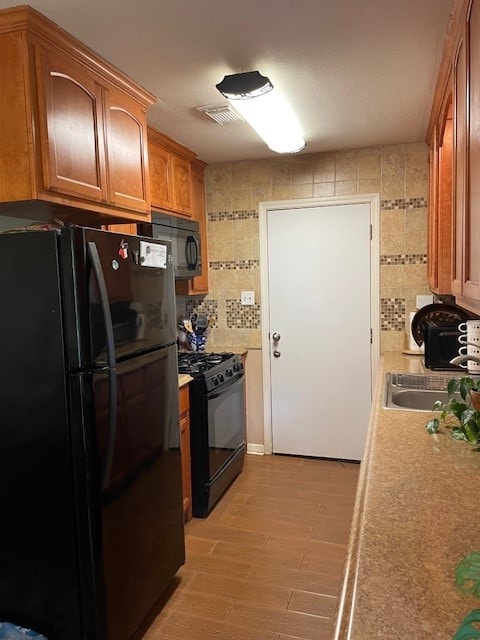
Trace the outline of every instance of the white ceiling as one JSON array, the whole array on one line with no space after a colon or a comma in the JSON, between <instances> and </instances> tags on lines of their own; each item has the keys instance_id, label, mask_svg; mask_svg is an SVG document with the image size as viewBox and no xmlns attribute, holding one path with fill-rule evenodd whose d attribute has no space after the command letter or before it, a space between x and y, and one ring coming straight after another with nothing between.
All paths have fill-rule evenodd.
<instances>
[{"instance_id":1,"label":"white ceiling","mask_svg":"<svg viewBox=\"0 0 480 640\"><path fill-rule=\"evenodd\" d=\"M451 6L453 0L240 0L81 0L30 0L30 4L133 78L157 97L157 102L149 111L149 124L188 147L209 163L275 156L246 123L218 124L197 110L195 106L227 104L214 86L227 74L259 69L286 96L301 121L307 143L304 153L424 140ZM0 0L0 7L12 6L12 1Z\"/></svg>"}]
</instances>

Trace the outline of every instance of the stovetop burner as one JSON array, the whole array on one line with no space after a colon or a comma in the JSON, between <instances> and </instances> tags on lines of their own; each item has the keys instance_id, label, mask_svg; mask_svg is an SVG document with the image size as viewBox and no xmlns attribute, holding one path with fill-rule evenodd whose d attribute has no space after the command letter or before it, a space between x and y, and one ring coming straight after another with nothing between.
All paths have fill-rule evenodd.
<instances>
[{"instance_id":1,"label":"stovetop burner","mask_svg":"<svg viewBox=\"0 0 480 640\"><path fill-rule=\"evenodd\" d=\"M178 369L179 373L200 373L208 371L216 366L229 359L230 359L234 354L225 352L221 353L187 352L178 352Z\"/></svg>"}]
</instances>

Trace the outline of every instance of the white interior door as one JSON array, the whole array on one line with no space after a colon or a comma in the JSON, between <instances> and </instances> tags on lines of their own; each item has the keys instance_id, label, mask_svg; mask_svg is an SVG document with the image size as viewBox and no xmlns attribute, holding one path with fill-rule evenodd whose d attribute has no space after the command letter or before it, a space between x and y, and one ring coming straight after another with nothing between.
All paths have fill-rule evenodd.
<instances>
[{"instance_id":1,"label":"white interior door","mask_svg":"<svg viewBox=\"0 0 480 640\"><path fill-rule=\"evenodd\" d=\"M287 209L267 210L267 233L271 415L273 452L290 454L358 460L362 457L371 401L372 382L371 369L371 207L369 203L361 203Z\"/></svg>"}]
</instances>

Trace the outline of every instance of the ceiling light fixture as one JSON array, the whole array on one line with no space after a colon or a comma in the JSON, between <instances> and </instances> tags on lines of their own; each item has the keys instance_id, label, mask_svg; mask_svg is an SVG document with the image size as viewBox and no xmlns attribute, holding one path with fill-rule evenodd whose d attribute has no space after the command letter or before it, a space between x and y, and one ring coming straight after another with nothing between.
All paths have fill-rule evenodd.
<instances>
[{"instance_id":1,"label":"ceiling light fixture","mask_svg":"<svg viewBox=\"0 0 480 640\"><path fill-rule=\"evenodd\" d=\"M301 151L306 146L301 127L295 115L283 96L276 91L268 78L256 71L227 75L216 87L219 91L243 117L266 143L271 150L280 153L295 153Z\"/></svg>"}]
</instances>

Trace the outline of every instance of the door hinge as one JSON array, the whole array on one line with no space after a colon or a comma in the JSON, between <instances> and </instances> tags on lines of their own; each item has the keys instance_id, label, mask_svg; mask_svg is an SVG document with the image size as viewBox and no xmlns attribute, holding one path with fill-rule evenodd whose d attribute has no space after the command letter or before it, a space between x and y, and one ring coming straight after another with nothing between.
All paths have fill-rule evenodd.
<instances>
[{"instance_id":1,"label":"door hinge","mask_svg":"<svg viewBox=\"0 0 480 640\"><path fill-rule=\"evenodd\" d=\"M374 329L370 328L370 342L372 345L373 341L373 330Z\"/></svg>"},{"instance_id":2,"label":"door hinge","mask_svg":"<svg viewBox=\"0 0 480 640\"><path fill-rule=\"evenodd\" d=\"M374 239L373 238L373 226L374 225L370 224L370 240Z\"/></svg>"}]
</instances>

